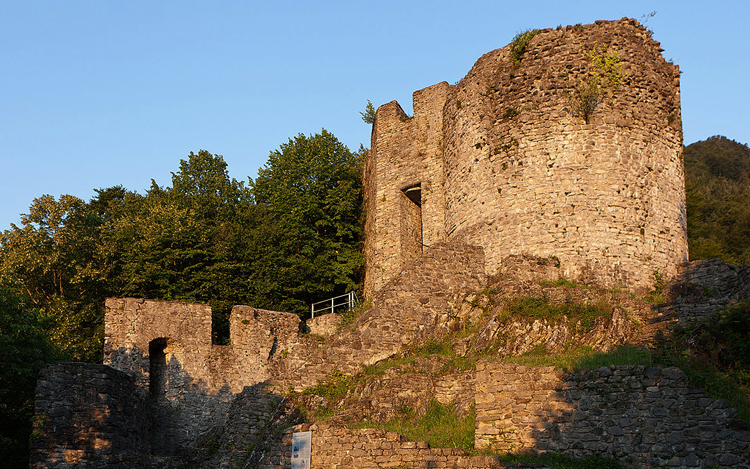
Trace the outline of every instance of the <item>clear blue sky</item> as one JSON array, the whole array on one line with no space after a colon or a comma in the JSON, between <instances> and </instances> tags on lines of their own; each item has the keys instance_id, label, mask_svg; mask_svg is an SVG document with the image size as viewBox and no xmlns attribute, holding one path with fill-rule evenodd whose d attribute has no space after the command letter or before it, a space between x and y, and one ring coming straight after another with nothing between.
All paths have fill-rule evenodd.
<instances>
[{"instance_id":1,"label":"clear blue sky","mask_svg":"<svg viewBox=\"0 0 750 469\"><path fill-rule=\"evenodd\" d=\"M412 92L444 80L453 83L462 78L482 54L505 45L521 30L631 17L639 19L656 10L646 24L665 50L664 56L680 65L685 145L719 133L742 143L749 143L750 9L747 1L539 1L407 1L270 1L0 0L0 231L19 221L36 196L70 194L89 201L94 189L119 185L143 193L152 180L167 186L182 157L202 149L225 156L231 177L246 181L265 163L269 152L299 133L312 134L326 128L352 149L369 145L370 129L358 116L369 98L376 106L395 99L410 113Z\"/></svg>"}]
</instances>

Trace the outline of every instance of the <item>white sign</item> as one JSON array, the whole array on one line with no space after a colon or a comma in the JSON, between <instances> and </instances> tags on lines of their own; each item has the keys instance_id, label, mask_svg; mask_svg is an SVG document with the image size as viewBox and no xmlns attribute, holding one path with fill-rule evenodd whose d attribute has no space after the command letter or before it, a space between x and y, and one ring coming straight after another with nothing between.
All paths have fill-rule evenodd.
<instances>
[{"instance_id":1,"label":"white sign","mask_svg":"<svg viewBox=\"0 0 750 469\"><path fill-rule=\"evenodd\" d=\"M299 432L293 433L291 464L291 469L310 469L311 449L311 431L306 432Z\"/></svg>"}]
</instances>

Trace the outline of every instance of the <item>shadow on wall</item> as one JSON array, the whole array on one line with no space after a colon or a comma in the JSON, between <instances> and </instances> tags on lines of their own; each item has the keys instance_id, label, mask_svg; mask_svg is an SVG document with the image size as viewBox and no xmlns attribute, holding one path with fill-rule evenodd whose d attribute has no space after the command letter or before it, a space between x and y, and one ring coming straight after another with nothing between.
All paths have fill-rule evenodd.
<instances>
[{"instance_id":1,"label":"shadow on wall","mask_svg":"<svg viewBox=\"0 0 750 469\"><path fill-rule=\"evenodd\" d=\"M149 370L144 370L141 379L140 395L150 410L151 446L153 454L162 455L174 454L184 447L190 446L202 435L223 422L234 395L227 383L215 390L205 380L196 378L184 369L182 362L174 355L170 353L170 347L175 347L171 340L166 338L156 338L149 343L149 354L146 358L138 349L119 349L114 353L131 356L134 362L149 364Z\"/></svg>"},{"instance_id":2,"label":"shadow on wall","mask_svg":"<svg viewBox=\"0 0 750 469\"><path fill-rule=\"evenodd\" d=\"M532 368L509 363L484 362L477 365L477 416L475 444L478 449L487 448L503 451L563 452L575 458L602 455L618 459L623 463L649 467L675 466L690 467L716 464L750 468L750 433L746 424L736 418L736 410L728 407L725 401L708 398L700 391L690 389L685 375L680 369L636 366L615 366L567 375L553 367ZM513 410L498 413L499 408Z\"/></svg>"},{"instance_id":3,"label":"shadow on wall","mask_svg":"<svg viewBox=\"0 0 750 469\"><path fill-rule=\"evenodd\" d=\"M179 360L162 352L168 348L168 340L154 339L151 349L150 360L152 367L149 386L141 386L135 377L106 365L71 363L51 365L41 371L37 389L35 435L32 443L31 468L51 467L70 468L83 464L99 464L103 467L137 467L150 455L172 455L182 459L194 456L196 447L211 447L220 438L226 437L237 444L254 445L282 398L267 392L265 382L245 387L241 393L234 395L227 385L213 391L202 381L193 379L183 368ZM135 355L143 355L132 349L128 353Z\"/></svg>"},{"instance_id":4,"label":"shadow on wall","mask_svg":"<svg viewBox=\"0 0 750 469\"><path fill-rule=\"evenodd\" d=\"M133 377L108 366L82 363L62 363L47 366L40 371L36 394L34 431L31 441L30 468L54 467L59 468L78 467L78 464L117 461L127 464L136 460L140 455L150 453L151 441L148 405L139 392Z\"/></svg>"}]
</instances>

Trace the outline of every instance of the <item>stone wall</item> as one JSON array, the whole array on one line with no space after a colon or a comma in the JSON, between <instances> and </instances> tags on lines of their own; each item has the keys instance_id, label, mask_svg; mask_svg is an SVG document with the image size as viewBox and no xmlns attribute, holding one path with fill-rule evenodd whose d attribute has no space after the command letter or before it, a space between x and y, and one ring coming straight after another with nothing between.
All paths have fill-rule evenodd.
<instances>
[{"instance_id":1,"label":"stone wall","mask_svg":"<svg viewBox=\"0 0 750 469\"><path fill-rule=\"evenodd\" d=\"M661 315L681 324L704 321L708 320L716 316L718 312L737 303L750 301L750 266L741 266L726 263L718 259L709 259L690 262L683 265L677 282L666 287L665 296L666 302L658 305L658 310Z\"/></svg>"},{"instance_id":2,"label":"stone wall","mask_svg":"<svg viewBox=\"0 0 750 469\"><path fill-rule=\"evenodd\" d=\"M401 271L384 286L372 300L373 307L357 318L355 324L339 330L322 343L313 339L305 341L301 339L287 349L284 355L273 360L272 382L284 390L291 386L298 390L314 385L320 379L335 369L344 373L353 374L361 370L363 366L370 365L399 353L409 344L418 345L432 338L440 337L446 333L449 313L458 306L467 292L479 290L486 280L483 271L484 257L482 248L454 243L439 243L426 250L423 256L406 264Z\"/></svg>"},{"instance_id":3,"label":"stone wall","mask_svg":"<svg viewBox=\"0 0 750 469\"><path fill-rule=\"evenodd\" d=\"M105 327L104 364L108 364L117 369L133 374L142 389L148 390L150 385L149 372L149 348L154 341L159 341L166 356L167 364L178 367L196 379L209 383L208 367L209 357L211 353L211 308L206 305L177 302L156 301L133 298L106 299L105 306Z\"/></svg>"},{"instance_id":4,"label":"stone wall","mask_svg":"<svg viewBox=\"0 0 750 469\"><path fill-rule=\"evenodd\" d=\"M136 379L138 395L149 401L152 432L151 446L155 454L172 454L193 443L222 422L235 395L248 386L253 386L270 378L269 363L276 354L296 343L301 320L294 314L263 310L246 306L234 306L230 316L230 330L231 346L211 345L211 308L207 305L126 298L106 300L104 363L132 375Z\"/></svg>"},{"instance_id":5,"label":"stone wall","mask_svg":"<svg viewBox=\"0 0 750 469\"><path fill-rule=\"evenodd\" d=\"M329 313L306 320L307 333L322 337L328 337L335 333L339 328L342 319L340 313Z\"/></svg>"},{"instance_id":6,"label":"stone wall","mask_svg":"<svg viewBox=\"0 0 750 469\"><path fill-rule=\"evenodd\" d=\"M370 274L366 276L364 289L367 296L380 289L408 262L420 256L425 248L445 240L444 225L445 209L445 175L443 165L443 106L450 87L444 82L413 93L414 117L408 117L395 100L378 109L373 127L372 142L365 165L364 177L365 183L366 230L365 255L367 270Z\"/></svg>"},{"instance_id":7,"label":"stone wall","mask_svg":"<svg viewBox=\"0 0 750 469\"><path fill-rule=\"evenodd\" d=\"M553 367L534 368L499 362L481 362L477 365L475 397L477 412L475 446L503 451L563 452L574 457L604 455L618 459L625 464L648 468L667 466L702 467L717 465L723 467L750 468L750 432L747 425L736 418L736 410L728 407L724 401L707 398L702 391L690 388L684 374L677 368L647 368L640 366L613 366L569 375Z\"/></svg>"},{"instance_id":8,"label":"stone wall","mask_svg":"<svg viewBox=\"0 0 750 469\"><path fill-rule=\"evenodd\" d=\"M525 254L556 257L561 263L564 275L572 279L635 290L652 287L654 270L671 279L677 274L679 265L687 260L686 223L678 67L663 60L659 46L636 21L626 20L542 31L532 39L518 67L510 60L510 46L485 54L457 85L439 84L414 94L414 118L405 116L395 101L379 107L373 128L372 143L364 175L368 218L366 228L366 293L370 295L400 270L409 257L401 241L410 225L398 205L406 200L404 190L422 184L423 239L455 239L485 248L487 274L494 274L507 256ZM621 86L602 99L588 124L572 112L570 94L592 71L590 51L618 50L624 74ZM431 197L441 201L436 214L426 206Z\"/></svg>"},{"instance_id":9,"label":"stone wall","mask_svg":"<svg viewBox=\"0 0 750 469\"><path fill-rule=\"evenodd\" d=\"M292 436L293 432L312 431L312 446L311 469L348 468L373 469L386 467L450 469L503 469L507 468L526 469L547 469L537 464L503 463L495 457L470 456L463 450L455 448L432 448L424 441L407 441L398 433L375 429L349 429L345 427L325 425L297 425L285 431L284 435L280 442L258 465L258 469L288 469L291 465L291 450Z\"/></svg>"},{"instance_id":10,"label":"stone wall","mask_svg":"<svg viewBox=\"0 0 750 469\"><path fill-rule=\"evenodd\" d=\"M77 363L61 363L46 367L40 372L36 393L34 430L31 442L30 468L90 468L121 464L125 467L136 467L135 462L139 456L150 452L149 407L136 390L136 385L133 378L108 366Z\"/></svg>"}]
</instances>

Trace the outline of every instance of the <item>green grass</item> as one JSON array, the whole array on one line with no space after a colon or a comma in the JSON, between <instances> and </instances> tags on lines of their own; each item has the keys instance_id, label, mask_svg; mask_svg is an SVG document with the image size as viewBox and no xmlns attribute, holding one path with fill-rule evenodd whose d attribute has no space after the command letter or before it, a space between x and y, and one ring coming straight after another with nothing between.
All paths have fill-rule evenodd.
<instances>
[{"instance_id":1,"label":"green grass","mask_svg":"<svg viewBox=\"0 0 750 469\"><path fill-rule=\"evenodd\" d=\"M407 356L405 357L393 358L380 361L372 365L364 366L363 374L379 376L384 374L389 369L398 367L414 363L416 356Z\"/></svg>"},{"instance_id":2,"label":"green grass","mask_svg":"<svg viewBox=\"0 0 750 469\"><path fill-rule=\"evenodd\" d=\"M537 348L526 354L519 356L505 358L503 360L527 366L554 366L569 372L597 369L603 366L614 366L634 365L651 366L656 364L651 351L643 348L627 345L622 345L611 351L607 352L596 351L587 346L572 348L560 353L552 355L548 354L541 348Z\"/></svg>"},{"instance_id":3,"label":"green grass","mask_svg":"<svg viewBox=\"0 0 750 469\"><path fill-rule=\"evenodd\" d=\"M357 384L357 376L346 375L336 370L332 372L313 387L306 389L303 393L310 395L316 395L331 400L336 400L345 398L350 390Z\"/></svg>"},{"instance_id":4,"label":"green grass","mask_svg":"<svg viewBox=\"0 0 750 469\"><path fill-rule=\"evenodd\" d=\"M350 428L378 428L399 433L412 441L426 441L432 448L460 448L472 453L474 449L475 412L473 408L465 417L458 416L454 405L444 405L433 399L428 405L424 415L416 415L409 409L400 409L400 417L383 423L364 422L355 425Z\"/></svg>"},{"instance_id":5,"label":"green grass","mask_svg":"<svg viewBox=\"0 0 750 469\"><path fill-rule=\"evenodd\" d=\"M581 326L581 332L586 332L592 329L597 319L611 316L612 308L605 298L601 298L596 304L587 304L568 299L561 303L551 302L547 296L540 297L524 297L506 300L504 311L510 316L519 316L534 319L544 319L557 320L567 317L570 326Z\"/></svg>"},{"instance_id":6,"label":"green grass","mask_svg":"<svg viewBox=\"0 0 750 469\"><path fill-rule=\"evenodd\" d=\"M552 281L540 281L538 285L547 286L560 286L575 289L581 288L582 289L594 289L594 287L589 285L584 284L580 284L572 281L565 277L560 277L556 280Z\"/></svg>"}]
</instances>

